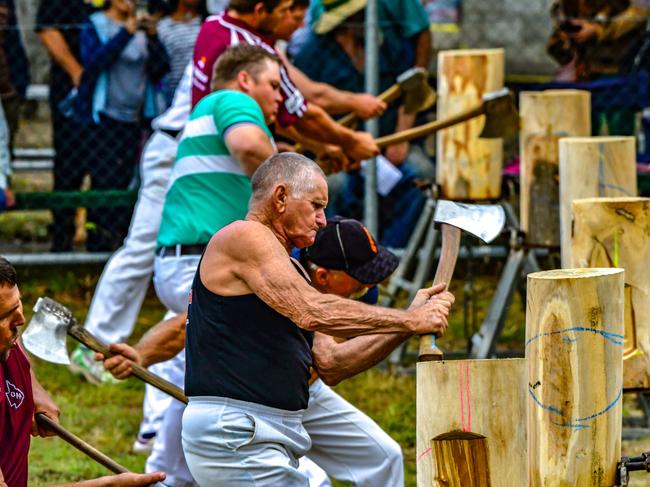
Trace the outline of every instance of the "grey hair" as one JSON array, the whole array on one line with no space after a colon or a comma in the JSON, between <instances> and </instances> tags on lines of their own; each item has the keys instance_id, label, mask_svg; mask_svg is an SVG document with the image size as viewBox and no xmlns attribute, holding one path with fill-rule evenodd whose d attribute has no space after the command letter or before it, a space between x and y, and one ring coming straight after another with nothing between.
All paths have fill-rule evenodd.
<instances>
[{"instance_id":1,"label":"grey hair","mask_svg":"<svg viewBox=\"0 0 650 487\"><path fill-rule=\"evenodd\" d=\"M325 179L325 173L314 161L300 154L291 152L283 152L269 157L257 168L251 178L252 188L251 202L258 200L266 196L280 183L285 183L290 191L295 197L299 198L316 189L314 174L319 174Z\"/></svg>"}]
</instances>

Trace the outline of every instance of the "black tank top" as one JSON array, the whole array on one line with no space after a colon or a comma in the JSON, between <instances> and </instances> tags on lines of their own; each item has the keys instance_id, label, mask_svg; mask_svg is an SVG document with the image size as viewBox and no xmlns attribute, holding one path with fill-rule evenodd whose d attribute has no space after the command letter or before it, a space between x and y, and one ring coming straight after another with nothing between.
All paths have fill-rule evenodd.
<instances>
[{"instance_id":1,"label":"black tank top","mask_svg":"<svg viewBox=\"0 0 650 487\"><path fill-rule=\"evenodd\" d=\"M311 352L313 333L304 330L266 304L254 294L228 297L215 294L203 286L198 269L193 282L188 311L188 322L186 340L186 362L185 391L187 396L216 396L236 399L292 411L306 408L308 403L308 384L312 359Z\"/></svg>"}]
</instances>

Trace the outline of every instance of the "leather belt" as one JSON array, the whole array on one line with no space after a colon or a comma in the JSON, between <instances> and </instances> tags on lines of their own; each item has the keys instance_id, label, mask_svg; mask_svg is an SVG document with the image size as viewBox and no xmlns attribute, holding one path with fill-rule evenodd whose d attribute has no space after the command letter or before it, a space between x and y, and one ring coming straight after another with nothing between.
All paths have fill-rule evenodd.
<instances>
[{"instance_id":1,"label":"leather belt","mask_svg":"<svg viewBox=\"0 0 650 487\"><path fill-rule=\"evenodd\" d=\"M185 245L181 244L178 244L174 246L163 246L157 250L158 256L163 257L173 257L187 255L201 255L205 249L206 245L204 244Z\"/></svg>"}]
</instances>

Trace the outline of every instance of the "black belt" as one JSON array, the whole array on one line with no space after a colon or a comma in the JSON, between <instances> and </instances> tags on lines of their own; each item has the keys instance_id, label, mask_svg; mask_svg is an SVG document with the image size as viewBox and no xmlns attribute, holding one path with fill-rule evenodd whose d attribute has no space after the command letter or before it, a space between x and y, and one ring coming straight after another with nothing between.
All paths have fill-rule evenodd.
<instances>
[{"instance_id":1,"label":"black belt","mask_svg":"<svg viewBox=\"0 0 650 487\"><path fill-rule=\"evenodd\" d=\"M160 128L159 130L164 133L175 139L178 135L180 132L180 130L175 130Z\"/></svg>"},{"instance_id":2,"label":"black belt","mask_svg":"<svg viewBox=\"0 0 650 487\"><path fill-rule=\"evenodd\" d=\"M201 255L205 249L206 245L204 244L200 244L186 245L178 244L173 246L163 246L157 250L158 256L163 257L167 257L189 255Z\"/></svg>"}]
</instances>

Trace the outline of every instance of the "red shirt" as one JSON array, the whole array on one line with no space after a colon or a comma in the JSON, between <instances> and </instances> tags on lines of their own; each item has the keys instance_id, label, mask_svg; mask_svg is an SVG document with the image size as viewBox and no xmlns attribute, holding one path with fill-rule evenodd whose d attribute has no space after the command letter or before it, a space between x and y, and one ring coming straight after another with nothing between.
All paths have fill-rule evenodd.
<instances>
[{"instance_id":1,"label":"red shirt","mask_svg":"<svg viewBox=\"0 0 650 487\"><path fill-rule=\"evenodd\" d=\"M30 370L30 365L26 356L19 346L15 346L6 361L0 361L0 465L6 484L10 487L26 487L28 474L28 455L30 444L30 435L34 409Z\"/></svg>"},{"instance_id":2,"label":"red shirt","mask_svg":"<svg viewBox=\"0 0 650 487\"><path fill-rule=\"evenodd\" d=\"M274 39L264 37L243 21L231 17L225 13L208 17L202 26L195 43L193 58L192 93L192 108L205 96L211 92L211 82L214 65L219 57L228 47L236 45L242 42L259 46L275 54ZM278 114L278 122L283 126L290 126L303 116L307 109L306 103L302 94L295 86L289 77L286 69L282 63L280 67L281 81L281 90L283 101Z\"/></svg>"}]
</instances>

